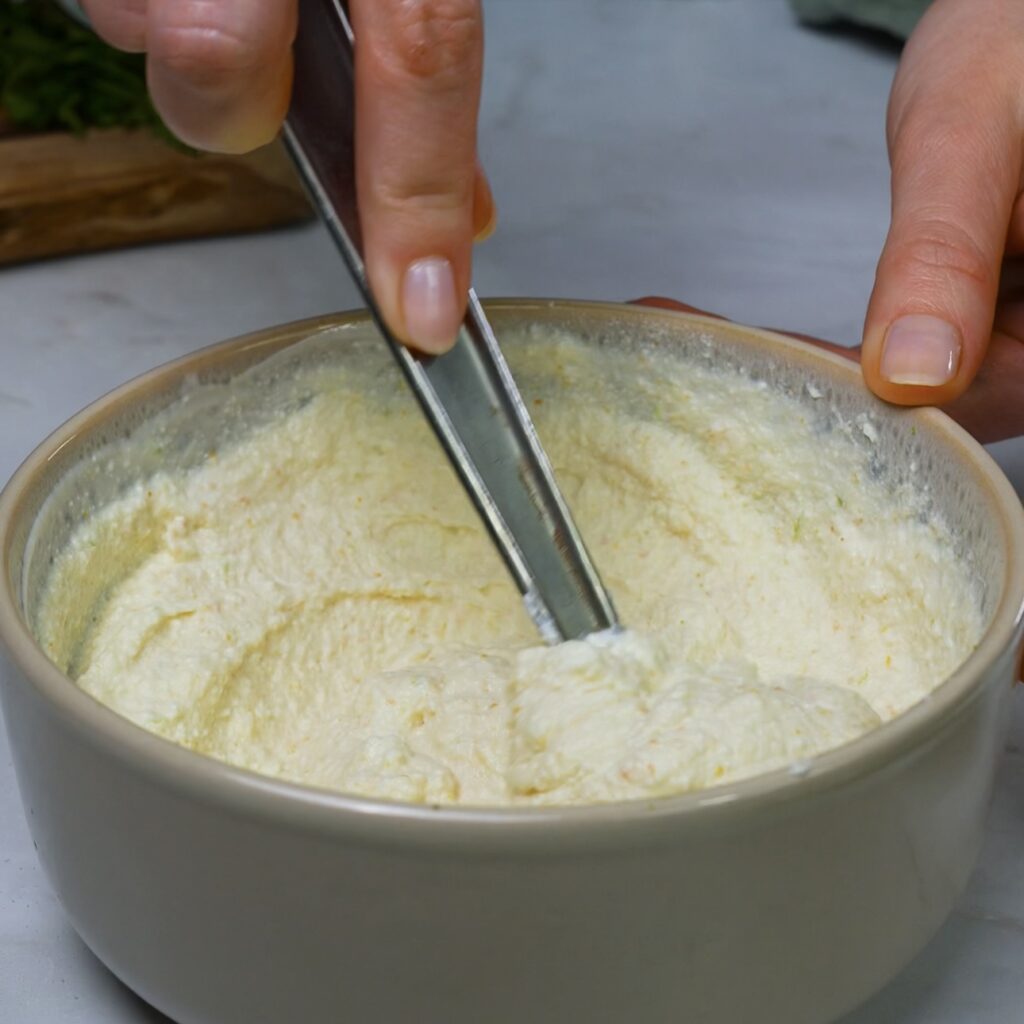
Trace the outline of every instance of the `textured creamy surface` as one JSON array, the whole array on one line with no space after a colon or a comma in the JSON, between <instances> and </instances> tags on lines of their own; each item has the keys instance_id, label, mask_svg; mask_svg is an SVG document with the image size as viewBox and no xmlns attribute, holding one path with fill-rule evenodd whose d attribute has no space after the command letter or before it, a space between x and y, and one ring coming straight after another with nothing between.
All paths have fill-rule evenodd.
<instances>
[{"instance_id":1,"label":"textured creamy surface","mask_svg":"<svg viewBox=\"0 0 1024 1024\"><path fill-rule=\"evenodd\" d=\"M157 475L85 523L56 567L41 622L45 645L87 691L142 726L198 751L263 773L354 793L441 804L574 803L642 797L706 787L797 761L852 739L915 703L963 661L982 631L974 593L943 526L926 520L910 495L893 496L866 471L873 427L862 422L858 445L843 430L815 434L804 408L757 383L649 356L598 354L566 340L516 345L514 363L568 499L629 631L542 649L503 568L408 395L371 360L311 374L310 401L189 473ZM124 572L83 630L74 599L114 543Z\"/></svg>"}]
</instances>

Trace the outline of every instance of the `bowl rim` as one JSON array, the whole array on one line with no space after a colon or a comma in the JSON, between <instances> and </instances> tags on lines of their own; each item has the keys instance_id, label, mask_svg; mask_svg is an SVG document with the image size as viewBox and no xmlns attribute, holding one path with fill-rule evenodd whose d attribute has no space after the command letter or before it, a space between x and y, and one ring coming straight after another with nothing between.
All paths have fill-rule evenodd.
<instances>
[{"instance_id":1,"label":"bowl rim","mask_svg":"<svg viewBox=\"0 0 1024 1024\"><path fill-rule=\"evenodd\" d=\"M323 329L369 321L366 310L354 310L274 326L204 347L139 375L95 400L56 429L28 455L0 493L0 637L20 673L10 683L28 687L72 732L160 785L212 804L262 819L368 841L401 841L406 845L460 847L470 838L505 850L512 841L543 847L572 835L578 840L633 841L643 833L734 824L758 811L777 815L779 805L821 797L920 750L938 737L979 695L994 664L1020 644L1024 620L1024 510L1017 494L987 451L948 416L936 409L898 409L951 450L995 509L1004 535L1006 572L989 628L963 664L918 704L861 737L802 762L798 772L788 767L700 791L600 804L528 807L423 805L352 795L261 775L191 751L138 726L83 691L45 656L22 617L10 570L14 535L38 476L61 450L144 394L229 357L265 349L267 356ZM848 385L862 380L857 363L791 337L698 314L621 303L548 299L497 299L484 303L494 313L560 312L624 317L694 326L745 345L757 345L786 360L809 365Z\"/></svg>"}]
</instances>

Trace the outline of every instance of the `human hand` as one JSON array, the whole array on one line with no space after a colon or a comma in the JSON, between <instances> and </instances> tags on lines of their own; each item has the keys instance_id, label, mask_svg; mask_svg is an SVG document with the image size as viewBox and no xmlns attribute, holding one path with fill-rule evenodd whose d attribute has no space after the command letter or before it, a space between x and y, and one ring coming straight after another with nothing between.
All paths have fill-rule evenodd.
<instances>
[{"instance_id":1,"label":"human hand","mask_svg":"<svg viewBox=\"0 0 1024 1024\"><path fill-rule=\"evenodd\" d=\"M892 220L867 314L861 358L866 382L881 398L904 405L933 404L944 406L984 441L1024 433L1024 262L1024 174L1024 5L1018 0L935 0L907 45L891 94L887 130L892 168Z\"/></svg>"},{"instance_id":2,"label":"human hand","mask_svg":"<svg viewBox=\"0 0 1024 1024\"><path fill-rule=\"evenodd\" d=\"M1017 0L934 0L906 47L891 95L887 133L892 165L892 221L867 314L862 349L848 349L804 338L861 361L867 384L882 398L901 405L939 404L984 443L1024 434L1024 89L1024 4Z\"/></svg>"},{"instance_id":3,"label":"human hand","mask_svg":"<svg viewBox=\"0 0 1024 1024\"><path fill-rule=\"evenodd\" d=\"M350 9L356 38L357 184L367 272L374 295L389 326L401 340L431 354L446 350L453 342L465 311L469 285L472 242L492 231L496 214L490 189L476 159L476 125L481 83L483 42L480 0L351 0ZM195 148L242 153L274 139L289 105L298 0L84 0L83 5L96 31L116 48L147 53L147 79L153 101L170 129Z\"/></svg>"}]
</instances>

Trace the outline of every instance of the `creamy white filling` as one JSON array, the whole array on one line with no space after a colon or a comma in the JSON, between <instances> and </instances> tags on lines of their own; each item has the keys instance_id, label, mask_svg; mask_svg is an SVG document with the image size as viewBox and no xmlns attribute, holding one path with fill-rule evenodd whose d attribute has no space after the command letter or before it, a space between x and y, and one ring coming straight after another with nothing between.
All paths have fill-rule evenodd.
<instances>
[{"instance_id":1,"label":"creamy white filling","mask_svg":"<svg viewBox=\"0 0 1024 1024\"><path fill-rule=\"evenodd\" d=\"M82 687L135 722L188 747L257 771L349 792L436 803L582 803L691 790L765 771L846 742L912 705L956 668L976 642L982 627L973 589L943 525L923 519L912 494L895 495L866 474L864 453L842 431L816 435L801 407L754 382L650 357L598 354L565 340L522 345L515 364L567 496L629 630L552 648L540 647L515 591L410 398L377 385L377 364L318 372L311 402L188 474L162 474L85 523L56 567L43 616L44 640L56 661L73 666ZM76 591L119 538L135 547L118 555L128 566L85 637L67 635Z\"/></svg>"}]
</instances>

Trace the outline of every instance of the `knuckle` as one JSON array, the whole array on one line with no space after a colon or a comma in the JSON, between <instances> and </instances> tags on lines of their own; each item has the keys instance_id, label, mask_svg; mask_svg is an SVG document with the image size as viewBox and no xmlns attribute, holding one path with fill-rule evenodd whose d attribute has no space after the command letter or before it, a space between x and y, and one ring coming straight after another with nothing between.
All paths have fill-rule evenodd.
<instances>
[{"instance_id":1,"label":"knuckle","mask_svg":"<svg viewBox=\"0 0 1024 1024\"><path fill-rule=\"evenodd\" d=\"M139 51L144 48L146 39L146 17L145 0L110 0L106 3L100 3L95 0L84 0L82 6L96 31L104 40L117 48L134 51Z\"/></svg>"},{"instance_id":2,"label":"knuckle","mask_svg":"<svg viewBox=\"0 0 1024 1024\"><path fill-rule=\"evenodd\" d=\"M170 23L159 27L148 40L149 57L195 88L212 92L233 90L260 71L269 58L268 47L259 39L238 29L214 22L193 20L186 23Z\"/></svg>"},{"instance_id":3,"label":"knuckle","mask_svg":"<svg viewBox=\"0 0 1024 1024\"><path fill-rule=\"evenodd\" d=\"M400 74L420 81L442 85L458 85L479 69L482 49L482 21L478 0L404 0L398 6L388 42L388 53L384 61Z\"/></svg>"},{"instance_id":4,"label":"knuckle","mask_svg":"<svg viewBox=\"0 0 1024 1024\"><path fill-rule=\"evenodd\" d=\"M998 284L999 269L986 255L984 248L964 229L938 218L934 218L918 225L912 234L891 248L887 259L918 281L926 282L958 278L986 289L994 289Z\"/></svg>"},{"instance_id":5,"label":"knuckle","mask_svg":"<svg viewBox=\"0 0 1024 1024\"><path fill-rule=\"evenodd\" d=\"M462 216L471 217L473 191L471 178L467 181L455 177L420 173L414 177L398 178L380 177L373 186L375 204L386 214L448 219Z\"/></svg>"}]
</instances>

